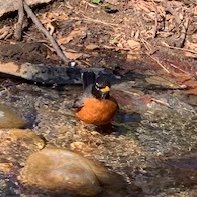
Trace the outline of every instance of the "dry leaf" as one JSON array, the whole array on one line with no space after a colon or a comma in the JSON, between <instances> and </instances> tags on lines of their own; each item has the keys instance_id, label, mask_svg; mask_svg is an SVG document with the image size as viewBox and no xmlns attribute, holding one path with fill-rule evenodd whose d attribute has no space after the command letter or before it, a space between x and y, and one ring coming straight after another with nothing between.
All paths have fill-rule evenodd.
<instances>
[{"instance_id":1,"label":"dry leaf","mask_svg":"<svg viewBox=\"0 0 197 197\"><path fill-rule=\"evenodd\" d=\"M73 50L66 50L68 51L64 51L65 56L69 59L74 60L78 59L78 58L82 57L83 53L78 52Z\"/></svg>"},{"instance_id":2,"label":"dry leaf","mask_svg":"<svg viewBox=\"0 0 197 197\"><path fill-rule=\"evenodd\" d=\"M115 5L118 4L118 0L105 0L105 2L111 4L111 5Z\"/></svg>"},{"instance_id":3,"label":"dry leaf","mask_svg":"<svg viewBox=\"0 0 197 197\"><path fill-rule=\"evenodd\" d=\"M85 34L86 28L82 27L81 28L77 28L72 31L68 36L64 37L62 37L58 38L58 43L61 44L66 44L73 40L74 39L78 37L84 37L86 33Z\"/></svg>"},{"instance_id":4,"label":"dry leaf","mask_svg":"<svg viewBox=\"0 0 197 197\"><path fill-rule=\"evenodd\" d=\"M185 90L184 92L185 94L190 95L197 95L197 88L192 88L188 90Z\"/></svg>"},{"instance_id":5,"label":"dry leaf","mask_svg":"<svg viewBox=\"0 0 197 197\"><path fill-rule=\"evenodd\" d=\"M188 39L185 43L185 47L183 48L191 50L191 52L189 51L185 51L185 56L195 58L197 58L197 44L192 42L189 42Z\"/></svg>"},{"instance_id":6,"label":"dry leaf","mask_svg":"<svg viewBox=\"0 0 197 197\"><path fill-rule=\"evenodd\" d=\"M126 59L127 61L136 60L140 58L136 55L128 53Z\"/></svg>"},{"instance_id":7,"label":"dry leaf","mask_svg":"<svg viewBox=\"0 0 197 197\"><path fill-rule=\"evenodd\" d=\"M193 42L197 43L197 33L194 33L191 37L191 38L193 41Z\"/></svg>"},{"instance_id":8,"label":"dry leaf","mask_svg":"<svg viewBox=\"0 0 197 197\"><path fill-rule=\"evenodd\" d=\"M197 52L197 43L195 43L189 42L188 39L185 43L185 48L187 48L191 50L195 50L193 51Z\"/></svg>"},{"instance_id":9,"label":"dry leaf","mask_svg":"<svg viewBox=\"0 0 197 197\"><path fill-rule=\"evenodd\" d=\"M185 53L184 51L184 55L187 57L193 58L197 58L197 55L193 53L189 52L186 51Z\"/></svg>"},{"instance_id":10,"label":"dry leaf","mask_svg":"<svg viewBox=\"0 0 197 197\"><path fill-rule=\"evenodd\" d=\"M147 2L141 1L136 4L133 4L136 6L140 9L148 13L151 11L154 11L154 6L153 8L152 2Z\"/></svg>"},{"instance_id":11,"label":"dry leaf","mask_svg":"<svg viewBox=\"0 0 197 197\"><path fill-rule=\"evenodd\" d=\"M120 48L124 48L122 43L120 42L116 45Z\"/></svg>"},{"instance_id":12,"label":"dry leaf","mask_svg":"<svg viewBox=\"0 0 197 197\"><path fill-rule=\"evenodd\" d=\"M94 50L100 48L99 46L93 43L91 43L85 47L87 48L85 49L90 50Z\"/></svg>"},{"instance_id":13,"label":"dry leaf","mask_svg":"<svg viewBox=\"0 0 197 197\"><path fill-rule=\"evenodd\" d=\"M141 46L140 42L138 42L134 40L128 40L127 43L130 49L135 50L140 50Z\"/></svg>"}]
</instances>

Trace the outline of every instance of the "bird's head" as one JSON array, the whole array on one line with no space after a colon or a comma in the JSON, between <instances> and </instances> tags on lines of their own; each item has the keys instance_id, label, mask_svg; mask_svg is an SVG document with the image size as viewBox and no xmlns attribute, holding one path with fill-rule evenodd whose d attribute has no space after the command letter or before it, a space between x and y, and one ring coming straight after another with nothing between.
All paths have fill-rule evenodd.
<instances>
[{"instance_id":1,"label":"bird's head","mask_svg":"<svg viewBox=\"0 0 197 197\"><path fill-rule=\"evenodd\" d=\"M97 98L101 99L105 99L109 98L109 96L111 85L108 79L104 76L99 76L96 80L94 85L92 89L92 94Z\"/></svg>"}]
</instances>

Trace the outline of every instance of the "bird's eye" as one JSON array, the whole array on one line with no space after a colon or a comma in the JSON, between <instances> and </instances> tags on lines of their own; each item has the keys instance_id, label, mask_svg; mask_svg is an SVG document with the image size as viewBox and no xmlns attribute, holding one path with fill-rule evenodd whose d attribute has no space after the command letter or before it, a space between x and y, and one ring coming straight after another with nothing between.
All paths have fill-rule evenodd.
<instances>
[{"instance_id":1,"label":"bird's eye","mask_svg":"<svg viewBox=\"0 0 197 197\"><path fill-rule=\"evenodd\" d=\"M97 82L95 85L95 88L99 90L100 88L100 86Z\"/></svg>"}]
</instances>

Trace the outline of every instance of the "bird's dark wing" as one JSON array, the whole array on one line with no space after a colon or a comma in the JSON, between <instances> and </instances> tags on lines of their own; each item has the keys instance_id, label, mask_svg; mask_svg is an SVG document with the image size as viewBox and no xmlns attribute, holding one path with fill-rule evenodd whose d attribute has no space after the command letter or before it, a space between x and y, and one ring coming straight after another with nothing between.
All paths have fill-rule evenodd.
<instances>
[{"instance_id":1,"label":"bird's dark wing","mask_svg":"<svg viewBox=\"0 0 197 197\"><path fill-rule=\"evenodd\" d=\"M87 97L91 97L92 95L92 87L95 83L96 79L96 77L95 73L90 71L86 71L81 74L81 78L83 86L83 95L79 96L74 102L73 106L72 107L77 109L78 111L84 106L83 99Z\"/></svg>"},{"instance_id":2,"label":"bird's dark wing","mask_svg":"<svg viewBox=\"0 0 197 197\"><path fill-rule=\"evenodd\" d=\"M74 102L72 106L72 108L74 108L78 111L82 110L81 109L84 105L83 100L83 96L81 96L77 98Z\"/></svg>"},{"instance_id":3,"label":"bird's dark wing","mask_svg":"<svg viewBox=\"0 0 197 197\"><path fill-rule=\"evenodd\" d=\"M87 72L83 72L81 75L81 78L83 86L83 91L85 92L88 87L93 85L94 83L95 85L96 77L96 76L94 72L88 71Z\"/></svg>"}]
</instances>

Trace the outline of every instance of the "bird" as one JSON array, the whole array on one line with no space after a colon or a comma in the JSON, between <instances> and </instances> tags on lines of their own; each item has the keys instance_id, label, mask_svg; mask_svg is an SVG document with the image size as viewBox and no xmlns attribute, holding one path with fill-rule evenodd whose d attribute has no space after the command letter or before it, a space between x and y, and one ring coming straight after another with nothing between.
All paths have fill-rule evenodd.
<instances>
[{"instance_id":1,"label":"bird","mask_svg":"<svg viewBox=\"0 0 197 197\"><path fill-rule=\"evenodd\" d=\"M75 102L74 107L78 109L74 112L77 118L85 123L89 124L98 125L105 125L110 124L118 109L118 105L116 100L110 94L111 85L109 81L106 76L100 74L97 78L95 73L91 71L84 71L81 76L83 85L83 92L82 96L78 98Z\"/></svg>"}]
</instances>

